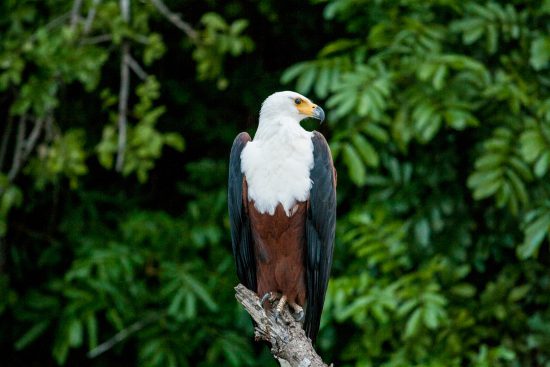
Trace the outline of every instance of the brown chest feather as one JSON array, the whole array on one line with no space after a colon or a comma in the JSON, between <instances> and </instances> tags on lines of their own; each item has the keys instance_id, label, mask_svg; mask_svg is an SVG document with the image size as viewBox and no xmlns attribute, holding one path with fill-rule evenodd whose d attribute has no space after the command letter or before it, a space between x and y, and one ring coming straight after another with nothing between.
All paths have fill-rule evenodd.
<instances>
[{"instance_id":1,"label":"brown chest feather","mask_svg":"<svg viewBox=\"0 0 550 367\"><path fill-rule=\"evenodd\" d=\"M278 205L273 215L259 213L251 200L248 204L248 212L250 220L253 238L257 272L258 294L261 295L266 292L273 291L285 294L290 301L303 305L305 301L305 249L306 245L305 228L307 202L297 203L292 209L288 217L281 204Z\"/></svg>"}]
</instances>

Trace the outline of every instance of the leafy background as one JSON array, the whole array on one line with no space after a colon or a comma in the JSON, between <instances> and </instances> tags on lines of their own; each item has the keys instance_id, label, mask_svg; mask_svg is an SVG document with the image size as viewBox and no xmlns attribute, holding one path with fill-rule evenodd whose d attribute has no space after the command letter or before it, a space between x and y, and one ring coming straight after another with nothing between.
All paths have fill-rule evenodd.
<instances>
[{"instance_id":1,"label":"leafy background","mask_svg":"<svg viewBox=\"0 0 550 367\"><path fill-rule=\"evenodd\" d=\"M57 0L32 1L4 0L0 4L0 352L3 366L236 366L275 365L265 346L253 343L250 320L233 299L233 286L237 283L230 247L226 202L227 158L234 135L244 130L254 133L260 102L273 91L293 88L320 103L328 114L326 126L303 122L308 129L319 129L329 138L338 171L338 224L334 266L317 348L327 361L343 366L550 366L550 1L390 0L317 0L306 2L253 1ZM121 111L122 69L129 73L127 112ZM119 158L120 116L127 117L123 160Z\"/></svg>"}]
</instances>

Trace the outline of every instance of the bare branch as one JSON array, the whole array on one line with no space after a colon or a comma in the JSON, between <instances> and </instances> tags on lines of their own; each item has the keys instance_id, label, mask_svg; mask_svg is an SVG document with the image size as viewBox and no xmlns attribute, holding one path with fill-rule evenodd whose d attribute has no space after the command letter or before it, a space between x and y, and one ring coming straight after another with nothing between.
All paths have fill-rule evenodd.
<instances>
[{"instance_id":1,"label":"bare branch","mask_svg":"<svg viewBox=\"0 0 550 367\"><path fill-rule=\"evenodd\" d=\"M82 3L82 0L74 0L72 9L71 10L70 26L72 31L74 31L80 18L80 11Z\"/></svg>"},{"instance_id":2,"label":"bare branch","mask_svg":"<svg viewBox=\"0 0 550 367\"><path fill-rule=\"evenodd\" d=\"M124 40L122 44L121 51L122 51L120 65L121 78L119 95L118 112L118 128L119 132L118 137L118 144L116 164L116 169L118 172L122 172L124 165L124 157L126 148L127 132L127 124L128 102L130 78L129 68L130 46L128 40ZM130 0L120 0L120 8L123 20L129 23L130 13Z\"/></svg>"},{"instance_id":3,"label":"bare branch","mask_svg":"<svg viewBox=\"0 0 550 367\"><path fill-rule=\"evenodd\" d=\"M4 163L5 156L6 154L9 141L9 138L11 134L11 131L13 127L13 119L10 115L7 122L7 125L3 132L2 141L0 147L0 172L2 172Z\"/></svg>"},{"instance_id":4,"label":"bare branch","mask_svg":"<svg viewBox=\"0 0 550 367\"><path fill-rule=\"evenodd\" d=\"M32 130L28 138L26 138L26 122L27 118L25 114L19 119L16 141L14 149L13 159L11 168L8 174L8 179L11 183L15 179L23 165L26 161L34 148L43 129L44 125L44 119L42 118L36 120Z\"/></svg>"},{"instance_id":5,"label":"bare branch","mask_svg":"<svg viewBox=\"0 0 550 367\"><path fill-rule=\"evenodd\" d=\"M184 32L191 40L196 41L198 37L196 30L192 28L190 24L182 20L178 14L171 12L168 8L163 2L162 0L151 0L151 3L156 7L159 12L163 15L173 24L178 28Z\"/></svg>"},{"instance_id":6,"label":"bare branch","mask_svg":"<svg viewBox=\"0 0 550 367\"><path fill-rule=\"evenodd\" d=\"M120 5L121 13L122 17L125 22L129 22L130 16L130 0L120 0Z\"/></svg>"},{"instance_id":7,"label":"bare branch","mask_svg":"<svg viewBox=\"0 0 550 367\"><path fill-rule=\"evenodd\" d=\"M127 60L128 64L130 67L136 74L140 79L145 80L148 76L148 75L134 58L129 54Z\"/></svg>"},{"instance_id":8,"label":"bare branch","mask_svg":"<svg viewBox=\"0 0 550 367\"><path fill-rule=\"evenodd\" d=\"M81 45L91 45L100 43L110 41L112 40L112 36L109 34L105 34L96 36L93 37L83 38L80 42Z\"/></svg>"},{"instance_id":9,"label":"bare branch","mask_svg":"<svg viewBox=\"0 0 550 367\"><path fill-rule=\"evenodd\" d=\"M33 129L30 134L23 147L21 159L22 162L25 162L30 154L34 148L38 139L43 128L45 119L43 118L38 118L35 122Z\"/></svg>"},{"instance_id":10,"label":"bare branch","mask_svg":"<svg viewBox=\"0 0 550 367\"><path fill-rule=\"evenodd\" d=\"M118 114L118 128L119 132L118 137L118 145L116 165L116 171L122 172L124 164L124 157L126 148L127 130L128 97L129 93L130 76L128 59L130 52L130 46L127 40L122 43L122 51L120 67L121 69L121 79L119 95Z\"/></svg>"},{"instance_id":11,"label":"bare branch","mask_svg":"<svg viewBox=\"0 0 550 367\"><path fill-rule=\"evenodd\" d=\"M18 123L18 127L16 140L16 144L14 148L14 152L13 156L12 165L10 170L8 174L8 179L11 183L17 175L21 167L22 163L22 157L21 157L24 147L25 141L26 119L26 115L22 115Z\"/></svg>"},{"instance_id":12,"label":"bare branch","mask_svg":"<svg viewBox=\"0 0 550 367\"><path fill-rule=\"evenodd\" d=\"M253 292L240 284L235 288L237 299L251 316L256 324L255 331L255 340L265 340L271 344L271 352L276 359L282 360L292 367L328 367L322 360L315 351L310 340L306 335L300 324L294 320L286 308L282 311L279 321L275 321L275 316L271 313L267 313L261 305L258 296Z\"/></svg>"},{"instance_id":13,"label":"bare branch","mask_svg":"<svg viewBox=\"0 0 550 367\"><path fill-rule=\"evenodd\" d=\"M141 320L134 323L128 327L122 330L106 341L95 348L91 350L87 353L87 357L91 359L96 357L107 351L119 343L138 331L142 329L149 324L159 319L162 316L158 314L150 314L149 316Z\"/></svg>"},{"instance_id":14,"label":"bare branch","mask_svg":"<svg viewBox=\"0 0 550 367\"><path fill-rule=\"evenodd\" d=\"M48 31L62 24L69 18L70 18L71 13L67 11L67 13L60 15L61 16L55 18L51 21L42 27L40 28ZM29 37L28 42L34 42L34 41L38 35L38 30L37 30Z\"/></svg>"},{"instance_id":15,"label":"bare branch","mask_svg":"<svg viewBox=\"0 0 550 367\"><path fill-rule=\"evenodd\" d=\"M97 11L97 7L99 4L101 0L93 0L91 8L89 11L85 21L83 33L87 34L90 32L92 25L94 19Z\"/></svg>"}]
</instances>

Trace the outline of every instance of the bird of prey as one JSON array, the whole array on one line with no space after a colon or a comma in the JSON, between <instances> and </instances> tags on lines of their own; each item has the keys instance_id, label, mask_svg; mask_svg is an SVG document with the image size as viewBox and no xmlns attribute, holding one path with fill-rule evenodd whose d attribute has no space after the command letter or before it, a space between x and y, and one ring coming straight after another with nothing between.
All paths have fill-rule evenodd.
<instances>
[{"instance_id":1,"label":"bird of prey","mask_svg":"<svg viewBox=\"0 0 550 367\"><path fill-rule=\"evenodd\" d=\"M329 147L323 135L316 131L310 132L301 127L300 121L307 117L324 120L324 110L303 96L290 90L272 94L262 104L258 127L253 139L244 131L235 138L231 151L228 186L228 202L233 250L239 281L262 298L262 305L268 300L277 302L274 312L277 318L285 304L289 305L296 319L302 321L305 332L311 340L315 341L318 331L332 262L336 219L336 173Z\"/></svg>"}]
</instances>

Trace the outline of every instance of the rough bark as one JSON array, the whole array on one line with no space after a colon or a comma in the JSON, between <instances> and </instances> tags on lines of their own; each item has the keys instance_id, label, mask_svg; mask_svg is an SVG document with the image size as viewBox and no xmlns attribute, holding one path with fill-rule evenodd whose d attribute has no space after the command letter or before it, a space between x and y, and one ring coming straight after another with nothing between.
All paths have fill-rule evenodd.
<instances>
[{"instance_id":1,"label":"rough bark","mask_svg":"<svg viewBox=\"0 0 550 367\"><path fill-rule=\"evenodd\" d=\"M240 284L235 288L236 292L236 297L253 319L255 323L255 339L267 341L271 344L271 352L275 358L286 361L291 367L328 367L314 350L310 340L306 335L300 324L296 322L285 306L278 321L275 320L275 316L270 312L266 312L260 304L260 300L254 292Z\"/></svg>"}]
</instances>

